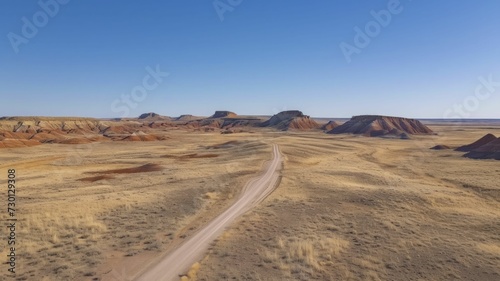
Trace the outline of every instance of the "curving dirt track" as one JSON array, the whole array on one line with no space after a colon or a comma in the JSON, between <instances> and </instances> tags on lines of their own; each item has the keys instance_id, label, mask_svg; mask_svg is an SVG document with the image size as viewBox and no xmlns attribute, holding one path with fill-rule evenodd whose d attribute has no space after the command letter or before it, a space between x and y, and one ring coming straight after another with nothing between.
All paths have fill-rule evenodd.
<instances>
[{"instance_id":1,"label":"curving dirt track","mask_svg":"<svg viewBox=\"0 0 500 281\"><path fill-rule=\"evenodd\" d=\"M273 144L273 158L266 166L264 173L260 176L248 182L241 194L234 204L194 235L186 240L186 241L140 275L135 281L168 281L179 280L179 275L185 274L195 262L199 261L211 242L215 240L224 230L228 226L237 218L255 206L264 199L276 188L279 177L278 172L281 166L282 158L277 144Z\"/></svg>"}]
</instances>

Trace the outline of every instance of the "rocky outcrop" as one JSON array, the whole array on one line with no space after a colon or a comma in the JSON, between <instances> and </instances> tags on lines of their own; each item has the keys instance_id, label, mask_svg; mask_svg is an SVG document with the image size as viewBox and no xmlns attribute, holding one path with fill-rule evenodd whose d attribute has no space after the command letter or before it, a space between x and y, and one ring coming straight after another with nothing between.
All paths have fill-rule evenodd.
<instances>
[{"instance_id":1,"label":"rocky outcrop","mask_svg":"<svg viewBox=\"0 0 500 281\"><path fill-rule=\"evenodd\" d=\"M321 126L321 130L328 131L330 131L339 126L341 125L338 122L334 121L329 121L329 122Z\"/></svg>"},{"instance_id":2,"label":"rocky outcrop","mask_svg":"<svg viewBox=\"0 0 500 281\"><path fill-rule=\"evenodd\" d=\"M209 118L233 118L237 117L237 114L233 112L229 111L217 111Z\"/></svg>"},{"instance_id":3,"label":"rocky outcrop","mask_svg":"<svg viewBox=\"0 0 500 281\"><path fill-rule=\"evenodd\" d=\"M310 116L304 115L301 111L295 110L289 111L284 111L277 114L273 116L268 120L261 124L262 127L270 127L285 131L290 130L307 130L316 129L320 128L320 125L309 117Z\"/></svg>"},{"instance_id":4,"label":"rocky outcrop","mask_svg":"<svg viewBox=\"0 0 500 281\"><path fill-rule=\"evenodd\" d=\"M194 116L189 114L185 114L183 115L182 115L176 118L173 119L176 121L189 121L198 120L202 119L202 117Z\"/></svg>"},{"instance_id":5,"label":"rocky outcrop","mask_svg":"<svg viewBox=\"0 0 500 281\"><path fill-rule=\"evenodd\" d=\"M141 120L155 121L162 120L171 120L171 118L167 116L163 116L159 114L152 112L148 113L145 113L139 116L138 119Z\"/></svg>"},{"instance_id":6,"label":"rocky outcrop","mask_svg":"<svg viewBox=\"0 0 500 281\"><path fill-rule=\"evenodd\" d=\"M461 147L459 151L464 151L467 149L469 152L464 155L464 157L476 159L491 159L500 160L500 138L496 138L493 134L488 134L488 135L469 145Z\"/></svg>"},{"instance_id":7,"label":"rocky outcrop","mask_svg":"<svg viewBox=\"0 0 500 281\"><path fill-rule=\"evenodd\" d=\"M388 137L392 136L402 138L407 138L411 135L426 134L431 134L434 132L418 120L398 117L394 117L373 115L366 115L362 116L356 116L344 124L339 126L328 132L330 134L359 134L372 137L379 137L383 136Z\"/></svg>"},{"instance_id":8,"label":"rocky outcrop","mask_svg":"<svg viewBox=\"0 0 500 281\"><path fill-rule=\"evenodd\" d=\"M487 134L478 140L470 144L459 147L455 150L458 151L465 152L469 152L475 149L477 149L484 145L485 145L497 139L495 135L491 134Z\"/></svg>"}]
</instances>

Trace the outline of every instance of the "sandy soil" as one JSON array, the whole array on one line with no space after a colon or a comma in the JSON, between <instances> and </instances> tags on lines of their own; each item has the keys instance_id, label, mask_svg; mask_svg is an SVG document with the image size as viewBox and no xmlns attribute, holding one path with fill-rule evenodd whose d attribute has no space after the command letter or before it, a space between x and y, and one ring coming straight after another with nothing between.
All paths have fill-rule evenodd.
<instances>
[{"instance_id":1,"label":"sandy soil","mask_svg":"<svg viewBox=\"0 0 500 281\"><path fill-rule=\"evenodd\" d=\"M286 134L276 140L286 158L280 187L259 207L236 223L212 249L199 267L196 280L500 280L500 186L500 168L498 160L471 160L462 157L463 153L450 150L437 151L428 149L439 143L455 147L472 142L489 132L498 132L499 128L432 126L439 136L427 137L415 137L411 140L396 140L339 135L335 137L312 134Z\"/></svg>"},{"instance_id":2,"label":"sandy soil","mask_svg":"<svg viewBox=\"0 0 500 281\"><path fill-rule=\"evenodd\" d=\"M238 198L228 209L204 226L193 235L187 238L181 245L170 252L157 263L153 263L152 266L147 268L136 280L141 281L147 281L151 280L162 281L174 281L179 279L179 276L185 275L184 279L191 277L186 272L203 257L206 252L209 245L225 231L236 219L256 206L261 202L278 187L280 176L279 174L282 163L282 157L277 145L273 143L273 157L265 166L262 174L247 183Z\"/></svg>"},{"instance_id":3,"label":"sandy soil","mask_svg":"<svg viewBox=\"0 0 500 281\"><path fill-rule=\"evenodd\" d=\"M231 135L190 133L177 131L168 141L128 143L95 143L82 146L47 144L26 148L2 149L0 156L0 170L16 168L18 179L17 187L19 228L18 269L17 280L125 280L140 270L153 259L189 235L227 207L234 199L246 182L261 171L263 162L270 160L272 146L264 143L259 134L249 134L237 140ZM2 246L2 256L8 252Z\"/></svg>"},{"instance_id":4,"label":"sandy soil","mask_svg":"<svg viewBox=\"0 0 500 281\"><path fill-rule=\"evenodd\" d=\"M180 244L233 203L246 182L257 175L271 154L273 142L279 144L284 160L281 183L278 189L256 208L236 221L209 249L204 259L189 270L183 280L500 280L500 274L500 170L499 161L466 159L462 153L451 150L430 150L437 145L456 147L471 143L488 133L500 135L500 128L493 126L469 126L459 127L432 125L437 136L420 136L407 140L386 139L347 135L329 135L318 132L307 133L264 131L226 135L175 130L167 133L168 140L151 142L110 142L73 145L51 144L22 148L5 148L0 151L0 169L16 168L18 174L19 240L18 280L126 280L163 254ZM0 255L5 256L6 251L3 247Z\"/></svg>"}]
</instances>

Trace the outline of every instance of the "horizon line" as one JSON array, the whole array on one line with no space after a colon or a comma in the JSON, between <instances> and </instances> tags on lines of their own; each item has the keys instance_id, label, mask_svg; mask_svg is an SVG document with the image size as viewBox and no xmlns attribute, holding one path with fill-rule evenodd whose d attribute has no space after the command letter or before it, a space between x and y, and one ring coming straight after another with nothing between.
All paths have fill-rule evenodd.
<instances>
[{"instance_id":1,"label":"horizon line","mask_svg":"<svg viewBox=\"0 0 500 281\"><path fill-rule=\"evenodd\" d=\"M500 117L475 117L459 118L437 117L410 117L389 115L377 114L363 114L359 115L353 115L349 117L324 117L307 115L311 118L316 119L350 119L357 116L373 116L394 117L410 119L427 120L446 120L450 121L457 120L500 120ZM13 115L11 116L0 116L0 120L10 118L69 118L67 119L76 118L99 119L138 119L140 115L133 117L106 117L84 116L76 116L54 115ZM176 116L166 115L160 114L153 112L142 113L147 114L154 113L160 115L158 116L173 118L189 115L197 117L206 118L211 117L206 115L188 114L183 114ZM237 116L242 116L271 117L277 114L237 114Z\"/></svg>"}]
</instances>

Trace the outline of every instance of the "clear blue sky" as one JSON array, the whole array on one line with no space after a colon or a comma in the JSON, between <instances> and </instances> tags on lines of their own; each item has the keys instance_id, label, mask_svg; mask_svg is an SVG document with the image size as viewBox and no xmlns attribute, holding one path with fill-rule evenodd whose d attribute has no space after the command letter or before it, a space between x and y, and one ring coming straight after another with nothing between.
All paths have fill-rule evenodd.
<instances>
[{"instance_id":1,"label":"clear blue sky","mask_svg":"<svg viewBox=\"0 0 500 281\"><path fill-rule=\"evenodd\" d=\"M28 115L115 117L126 114L132 116L151 111L172 116L183 114L210 115L216 110L231 110L241 114L272 114L285 109L300 109L306 114L318 117L348 117L361 114L381 114L423 118L441 117L448 111L450 117L469 117L500 118L500 85L496 84L478 98L474 94L481 76L500 82L500 0L460 1L400 0L399 13L391 15L391 22L374 35L370 43L351 56L352 61L348 63L339 45L344 42L354 46L355 27L364 28L373 18L371 11L387 10L389 0L314 0L244 0L220 18L211 0L79 1L73 0L62 6L44 25L43 10L37 1L3 0L0 6L0 116ZM147 93L147 97L125 113L120 97L125 94L129 95L148 73L146 67L156 68L171 74ZM32 39L23 36L23 16L33 23L34 16L40 26ZM12 34L16 34L18 52L11 46ZM460 114L452 106L466 105ZM19 36L27 40L19 43Z\"/></svg>"}]
</instances>

